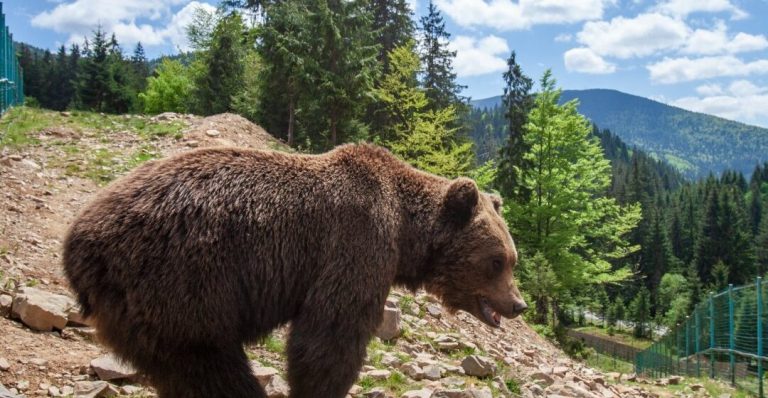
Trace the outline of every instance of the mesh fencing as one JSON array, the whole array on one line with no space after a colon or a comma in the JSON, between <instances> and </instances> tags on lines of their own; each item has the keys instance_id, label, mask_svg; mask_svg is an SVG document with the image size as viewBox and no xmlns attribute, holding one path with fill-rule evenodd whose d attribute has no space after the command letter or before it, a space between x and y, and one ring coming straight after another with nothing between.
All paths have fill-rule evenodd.
<instances>
[{"instance_id":1,"label":"mesh fencing","mask_svg":"<svg viewBox=\"0 0 768 398\"><path fill-rule=\"evenodd\" d=\"M22 104L24 100L23 89L23 72L20 66L13 40L13 36L10 32L6 24L6 18L3 12L3 3L0 1L0 115L4 114L6 110L12 106Z\"/></svg>"},{"instance_id":2,"label":"mesh fencing","mask_svg":"<svg viewBox=\"0 0 768 398\"><path fill-rule=\"evenodd\" d=\"M730 286L727 290L716 294L712 294L698 305L684 323L671 330L662 338L646 349L635 356L636 373L649 377L665 377L671 375L683 375L721 379L755 394L760 397L764 397L764 371L766 358L764 354L765 341L768 337L764 331L767 325L765 310L766 287L761 278L757 278L754 284L737 287Z\"/></svg>"}]
</instances>

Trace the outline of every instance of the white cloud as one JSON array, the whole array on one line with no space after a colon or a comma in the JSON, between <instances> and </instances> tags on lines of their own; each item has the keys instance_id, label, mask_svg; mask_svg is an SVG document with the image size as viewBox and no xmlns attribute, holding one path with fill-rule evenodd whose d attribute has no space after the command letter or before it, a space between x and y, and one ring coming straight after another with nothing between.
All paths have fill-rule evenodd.
<instances>
[{"instance_id":1,"label":"white cloud","mask_svg":"<svg viewBox=\"0 0 768 398\"><path fill-rule=\"evenodd\" d=\"M669 16L655 13L641 14L634 18L616 17L609 22L603 21L587 22L577 36L579 42L587 46L598 55L626 59L626 58L647 56L663 51L672 50L678 48L684 44L689 34L689 29L683 21Z\"/></svg>"},{"instance_id":2,"label":"white cloud","mask_svg":"<svg viewBox=\"0 0 768 398\"><path fill-rule=\"evenodd\" d=\"M768 74L768 59L762 59L749 62L745 62L731 55L694 58L685 57L679 58L665 58L660 61L646 66L650 73L651 80L658 83L670 84L719 77L756 75L761 74Z\"/></svg>"},{"instance_id":3,"label":"white cloud","mask_svg":"<svg viewBox=\"0 0 768 398\"><path fill-rule=\"evenodd\" d=\"M507 68L505 57L509 54L510 50L505 40L492 34L481 39L464 36L457 36L449 45L450 49L457 52L454 64L457 75L463 77L480 75L502 71Z\"/></svg>"},{"instance_id":4,"label":"white cloud","mask_svg":"<svg viewBox=\"0 0 768 398\"><path fill-rule=\"evenodd\" d=\"M745 18L749 15L739 8L732 4L730 0L668 0L658 5L655 9L664 13L680 17L685 17L690 14L700 12L707 13L730 12L733 19L741 19Z\"/></svg>"},{"instance_id":5,"label":"white cloud","mask_svg":"<svg viewBox=\"0 0 768 398\"><path fill-rule=\"evenodd\" d=\"M723 93L722 87L718 84L706 84L697 87L696 89L697 93L703 96L712 96L719 95Z\"/></svg>"},{"instance_id":6,"label":"white cloud","mask_svg":"<svg viewBox=\"0 0 768 398\"><path fill-rule=\"evenodd\" d=\"M489 27L504 31L526 29L538 24L565 24L598 19L602 18L604 10L608 5L615 4L615 0L582 0L578 1L566 0L464 0L435 0L435 4L458 24L467 27L474 26Z\"/></svg>"},{"instance_id":7,"label":"white cloud","mask_svg":"<svg viewBox=\"0 0 768 398\"><path fill-rule=\"evenodd\" d=\"M688 110L716 115L726 118L754 124L764 124L765 109L768 109L768 87L759 87L746 80L739 80L730 84L727 89L709 95L699 92L703 97L685 97L675 100L671 104Z\"/></svg>"},{"instance_id":8,"label":"white cloud","mask_svg":"<svg viewBox=\"0 0 768 398\"><path fill-rule=\"evenodd\" d=\"M588 48L575 48L568 51L564 54L564 61L567 70L577 72L593 74L607 74L615 72L616 66L613 64L607 62L601 57Z\"/></svg>"},{"instance_id":9,"label":"white cloud","mask_svg":"<svg viewBox=\"0 0 768 398\"><path fill-rule=\"evenodd\" d=\"M120 43L130 45L140 41L147 46L161 45L170 43L177 46L185 45L182 39L184 28L191 20L192 11L199 6L211 11L215 9L212 5L195 1L191 1L174 15L173 8L187 2L184 0L76 0L59 3L53 9L36 14L30 21L33 26L52 29L57 32L69 34L69 42L77 42L88 36L100 25L105 32L115 33ZM143 23L137 21L148 21Z\"/></svg>"},{"instance_id":10,"label":"white cloud","mask_svg":"<svg viewBox=\"0 0 768 398\"><path fill-rule=\"evenodd\" d=\"M557 35L554 39L555 42L571 42L573 39L573 35L569 33L564 33Z\"/></svg>"},{"instance_id":11,"label":"white cloud","mask_svg":"<svg viewBox=\"0 0 768 398\"><path fill-rule=\"evenodd\" d=\"M726 25L720 20L713 30L701 29L697 29L691 33L687 40L682 52L688 54L708 55L728 53L732 54L743 52L756 51L768 48L768 39L763 35L753 35L741 32L729 39Z\"/></svg>"}]
</instances>

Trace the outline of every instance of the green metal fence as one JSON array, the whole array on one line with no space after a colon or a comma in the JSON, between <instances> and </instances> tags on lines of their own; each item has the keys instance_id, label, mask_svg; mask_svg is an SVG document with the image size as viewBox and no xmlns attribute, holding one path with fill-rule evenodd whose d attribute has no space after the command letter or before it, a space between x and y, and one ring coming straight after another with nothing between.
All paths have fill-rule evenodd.
<instances>
[{"instance_id":1,"label":"green metal fence","mask_svg":"<svg viewBox=\"0 0 768 398\"><path fill-rule=\"evenodd\" d=\"M764 397L765 363L768 359L763 352L767 336L763 333L768 324L764 306L766 295L766 287L761 278L757 278L754 284L737 287L730 286L725 291L715 294L710 294L708 298L695 307L694 311L683 324L671 330L662 338L647 349L637 354L635 361L636 373L650 377L664 377L670 375L684 375L722 379L736 386L752 392L760 397Z\"/></svg>"},{"instance_id":2,"label":"green metal fence","mask_svg":"<svg viewBox=\"0 0 768 398\"><path fill-rule=\"evenodd\" d=\"M12 106L22 104L24 100L23 89L23 72L20 66L13 40L13 36L8 29L3 11L3 3L0 1L0 115Z\"/></svg>"}]
</instances>

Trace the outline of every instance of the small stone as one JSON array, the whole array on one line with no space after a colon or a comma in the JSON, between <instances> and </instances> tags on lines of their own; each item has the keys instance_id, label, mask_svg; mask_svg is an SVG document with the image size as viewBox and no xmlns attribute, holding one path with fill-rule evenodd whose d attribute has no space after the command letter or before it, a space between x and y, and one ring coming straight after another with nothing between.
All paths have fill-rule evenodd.
<instances>
[{"instance_id":1,"label":"small stone","mask_svg":"<svg viewBox=\"0 0 768 398\"><path fill-rule=\"evenodd\" d=\"M390 371L381 369L375 369L377 370L372 370L365 373L363 375L371 378L375 380L384 380L390 377L391 373Z\"/></svg>"},{"instance_id":2,"label":"small stone","mask_svg":"<svg viewBox=\"0 0 768 398\"><path fill-rule=\"evenodd\" d=\"M10 370L10 364L6 358L0 357L0 371L6 371Z\"/></svg>"},{"instance_id":3,"label":"small stone","mask_svg":"<svg viewBox=\"0 0 768 398\"><path fill-rule=\"evenodd\" d=\"M73 393L75 398L94 398L107 397L110 391L110 387L109 383L102 381L82 381L80 382L76 382L74 388Z\"/></svg>"},{"instance_id":4,"label":"small stone","mask_svg":"<svg viewBox=\"0 0 768 398\"><path fill-rule=\"evenodd\" d=\"M696 392L704 389L704 386L701 384L695 383L697 384L692 384L688 387L690 387L692 391Z\"/></svg>"},{"instance_id":5,"label":"small stone","mask_svg":"<svg viewBox=\"0 0 768 398\"><path fill-rule=\"evenodd\" d=\"M210 129L206 131L206 135L210 137L218 137L220 134L221 133L217 130L213 129Z\"/></svg>"},{"instance_id":6,"label":"small stone","mask_svg":"<svg viewBox=\"0 0 768 398\"><path fill-rule=\"evenodd\" d=\"M682 379L682 377L680 376L670 376L667 380L669 385L678 385L681 383Z\"/></svg>"},{"instance_id":7,"label":"small stone","mask_svg":"<svg viewBox=\"0 0 768 398\"><path fill-rule=\"evenodd\" d=\"M30 363L37 366L45 366L48 364L48 360L41 358L34 358L29 361L29 363Z\"/></svg>"},{"instance_id":8,"label":"small stone","mask_svg":"<svg viewBox=\"0 0 768 398\"><path fill-rule=\"evenodd\" d=\"M439 367L435 365L429 365L424 368L424 376L426 379L435 381L441 379L442 377L442 369Z\"/></svg>"},{"instance_id":9,"label":"small stone","mask_svg":"<svg viewBox=\"0 0 768 398\"><path fill-rule=\"evenodd\" d=\"M12 296L5 294L0 294L0 317L7 317L10 315L12 306L13 300Z\"/></svg>"},{"instance_id":10,"label":"small stone","mask_svg":"<svg viewBox=\"0 0 768 398\"><path fill-rule=\"evenodd\" d=\"M258 363L252 363L251 366L252 372L258 381L260 385L265 386L271 379L271 378L279 374L278 370L274 368L270 367L262 367L258 366Z\"/></svg>"},{"instance_id":11,"label":"small stone","mask_svg":"<svg viewBox=\"0 0 768 398\"><path fill-rule=\"evenodd\" d=\"M16 388L20 391L24 391L28 390L30 386L30 382L26 380L18 380L16 384Z\"/></svg>"},{"instance_id":12,"label":"small stone","mask_svg":"<svg viewBox=\"0 0 768 398\"><path fill-rule=\"evenodd\" d=\"M62 111L61 113L60 111L60 115L63 117L69 117L71 116L71 112L66 111Z\"/></svg>"},{"instance_id":13,"label":"small stone","mask_svg":"<svg viewBox=\"0 0 768 398\"><path fill-rule=\"evenodd\" d=\"M124 395L134 395L139 393L144 390L141 387L132 385L125 385L120 387L120 393Z\"/></svg>"},{"instance_id":14,"label":"small stone","mask_svg":"<svg viewBox=\"0 0 768 398\"><path fill-rule=\"evenodd\" d=\"M478 377L485 377L494 375L496 371L496 364L489 358L476 355L467 356L462 362L461 365L467 375Z\"/></svg>"},{"instance_id":15,"label":"small stone","mask_svg":"<svg viewBox=\"0 0 768 398\"><path fill-rule=\"evenodd\" d=\"M200 143L199 141L195 140L190 140L185 144L189 147L198 147Z\"/></svg>"},{"instance_id":16,"label":"small stone","mask_svg":"<svg viewBox=\"0 0 768 398\"><path fill-rule=\"evenodd\" d=\"M65 296L51 293L38 289L30 287L23 287L19 292L14 299L12 309L12 316L20 320L26 325L35 330L44 331L62 330L67 325L67 312L73 305L72 300Z\"/></svg>"},{"instance_id":17,"label":"small stone","mask_svg":"<svg viewBox=\"0 0 768 398\"><path fill-rule=\"evenodd\" d=\"M418 381L422 380L425 376L425 371L414 362L407 362L401 366L400 369L403 373L412 379Z\"/></svg>"},{"instance_id":18,"label":"small stone","mask_svg":"<svg viewBox=\"0 0 768 398\"><path fill-rule=\"evenodd\" d=\"M428 304L427 303L426 308L427 313L436 318L441 318L442 314L442 310L438 305L434 304Z\"/></svg>"},{"instance_id":19,"label":"small stone","mask_svg":"<svg viewBox=\"0 0 768 398\"><path fill-rule=\"evenodd\" d=\"M414 390L408 391L402 394L400 398L430 398L432 395L432 391L428 389L422 389L420 390Z\"/></svg>"},{"instance_id":20,"label":"small stone","mask_svg":"<svg viewBox=\"0 0 768 398\"><path fill-rule=\"evenodd\" d=\"M386 390L381 387L376 387L365 393L362 395L367 398L386 398Z\"/></svg>"},{"instance_id":21,"label":"small stone","mask_svg":"<svg viewBox=\"0 0 768 398\"><path fill-rule=\"evenodd\" d=\"M61 395L66 397L74 394L74 388L71 386L64 386L60 388L61 394Z\"/></svg>"},{"instance_id":22,"label":"small stone","mask_svg":"<svg viewBox=\"0 0 768 398\"><path fill-rule=\"evenodd\" d=\"M99 378L104 381L128 379L132 378L136 375L136 371L128 365L123 363L110 354L95 359L89 364Z\"/></svg>"},{"instance_id":23,"label":"small stone","mask_svg":"<svg viewBox=\"0 0 768 398\"><path fill-rule=\"evenodd\" d=\"M288 398L290 390L288 384L278 375L274 375L264 387L266 393L268 398Z\"/></svg>"},{"instance_id":24,"label":"small stone","mask_svg":"<svg viewBox=\"0 0 768 398\"><path fill-rule=\"evenodd\" d=\"M390 300L387 300L384 310L382 321L375 334L379 338L386 341L394 339L400 336L401 332L400 321L400 310L396 303Z\"/></svg>"},{"instance_id":25,"label":"small stone","mask_svg":"<svg viewBox=\"0 0 768 398\"><path fill-rule=\"evenodd\" d=\"M470 392L460 389L448 389L442 390L442 389L434 392L431 398L473 398Z\"/></svg>"}]
</instances>

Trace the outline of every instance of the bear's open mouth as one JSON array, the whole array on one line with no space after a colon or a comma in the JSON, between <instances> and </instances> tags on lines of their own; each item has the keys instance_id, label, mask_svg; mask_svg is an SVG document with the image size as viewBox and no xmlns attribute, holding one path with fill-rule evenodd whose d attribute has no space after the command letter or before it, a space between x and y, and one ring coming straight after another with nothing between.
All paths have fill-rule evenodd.
<instances>
[{"instance_id":1,"label":"bear's open mouth","mask_svg":"<svg viewBox=\"0 0 768 398\"><path fill-rule=\"evenodd\" d=\"M497 328L501 326L501 315L492 308L488 302L484 297L480 297L479 302L484 321L489 325Z\"/></svg>"}]
</instances>

